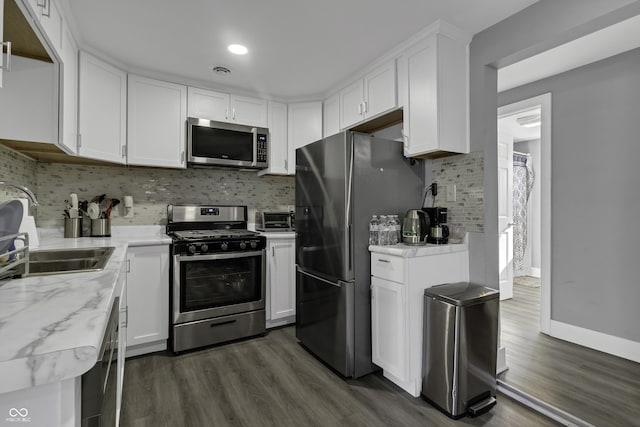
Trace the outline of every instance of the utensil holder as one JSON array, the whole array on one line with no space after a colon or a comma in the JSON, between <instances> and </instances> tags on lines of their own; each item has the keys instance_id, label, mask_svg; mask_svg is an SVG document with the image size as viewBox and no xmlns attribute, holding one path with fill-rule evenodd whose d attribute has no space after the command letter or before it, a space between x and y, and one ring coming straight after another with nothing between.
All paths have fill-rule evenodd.
<instances>
[{"instance_id":1,"label":"utensil holder","mask_svg":"<svg viewBox=\"0 0 640 427\"><path fill-rule=\"evenodd\" d=\"M91 237L111 237L111 219L96 219L91 221Z\"/></svg>"},{"instance_id":2,"label":"utensil holder","mask_svg":"<svg viewBox=\"0 0 640 427\"><path fill-rule=\"evenodd\" d=\"M77 238L82 236L82 218L65 218L64 225L64 238Z\"/></svg>"}]
</instances>

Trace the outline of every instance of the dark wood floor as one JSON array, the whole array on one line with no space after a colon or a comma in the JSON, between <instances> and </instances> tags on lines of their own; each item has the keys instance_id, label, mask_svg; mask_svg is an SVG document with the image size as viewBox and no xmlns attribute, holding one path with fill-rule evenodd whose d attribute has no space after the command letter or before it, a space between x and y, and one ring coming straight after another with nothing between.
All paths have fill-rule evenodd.
<instances>
[{"instance_id":1,"label":"dark wood floor","mask_svg":"<svg viewBox=\"0 0 640 427\"><path fill-rule=\"evenodd\" d=\"M126 366L121 425L125 427L152 426L222 427L227 426L365 426L369 427L406 426L548 426L558 425L502 395L498 395L498 404L489 412L475 419L469 418L453 421L420 399L412 397L378 374L371 374L357 380L344 380L323 365L303 349L296 341L294 326L270 331L266 336L175 356L165 352L127 360Z\"/></svg>"},{"instance_id":2,"label":"dark wood floor","mask_svg":"<svg viewBox=\"0 0 640 427\"><path fill-rule=\"evenodd\" d=\"M514 298L501 302L502 341L505 346L508 370L498 377L505 382L539 399L597 426L640 426L640 364L550 337L539 332L539 312L540 288L536 288L514 285Z\"/></svg>"}]
</instances>

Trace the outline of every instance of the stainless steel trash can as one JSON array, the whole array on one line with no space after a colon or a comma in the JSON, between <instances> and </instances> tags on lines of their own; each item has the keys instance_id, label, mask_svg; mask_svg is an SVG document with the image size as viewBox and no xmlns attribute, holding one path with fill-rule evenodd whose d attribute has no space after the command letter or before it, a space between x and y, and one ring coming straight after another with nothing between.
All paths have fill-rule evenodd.
<instances>
[{"instance_id":1,"label":"stainless steel trash can","mask_svg":"<svg viewBox=\"0 0 640 427\"><path fill-rule=\"evenodd\" d=\"M424 293L423 368L422 397L453 418L459 418L468 414L474 416L486 412L496 404L496 363L498 339L497 334L498 329L499 291L478 284L461 282L436 286L426 289Z\"/></svg>"}]
</instances>

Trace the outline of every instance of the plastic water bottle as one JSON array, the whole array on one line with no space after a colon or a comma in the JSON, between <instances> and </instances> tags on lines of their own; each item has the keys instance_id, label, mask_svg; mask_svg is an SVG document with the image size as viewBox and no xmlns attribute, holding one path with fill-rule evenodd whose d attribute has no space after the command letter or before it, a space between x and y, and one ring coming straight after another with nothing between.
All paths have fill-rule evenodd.
<instances>
[{"instance_id":1,"label":"plastic water bottle","mask_svg":"<svg viewBox=\"0 0 640 427\"><path fill-rule=\"evenodd\" d=\"M400 242L401 240L401 228L399 220L398 215L392 215L392 221L393 235L392 244L396 244Z\"/></svg>"},{"instance_id":2,"label":"plastic water bottle","mask_svg":"<svg viewBox=\"0 0 640 427\"><path fill-rule=\"evenodd\" d=\"M388 217L385 215L381 215L380 218L380 230L379 245L384 246L389 245L389 229L390 227Z\"/></svg>"},{"instance_id":3,"label":"plastic water bottle","mask_svg":"<svg viewBox=\"0 0 640 427\"><path fill-rule=\"evenodd\" d=\"M369 244L372 245L378 245L379 243L379 236L380 222L378 218L378 215L373 215L369 225Z\"/></svg>"}]
</instances>

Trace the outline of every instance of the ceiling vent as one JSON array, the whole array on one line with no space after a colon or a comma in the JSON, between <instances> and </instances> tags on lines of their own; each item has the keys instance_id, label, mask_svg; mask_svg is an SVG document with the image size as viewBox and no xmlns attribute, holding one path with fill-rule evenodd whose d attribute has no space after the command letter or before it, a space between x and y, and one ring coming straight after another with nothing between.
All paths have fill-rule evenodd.
<instances>
[{"instance_id":1,"label":"ceiling vent","mask_svg":"<svg viewBox=\"0 0 640 427\"><path fill-rule=\"evenodd\" d=\"M219 75L227 75L231 73L231 70L228 68L221 66L217 66L213 67L213 69L214 72Z\"/></svg>"}]
</instances>

